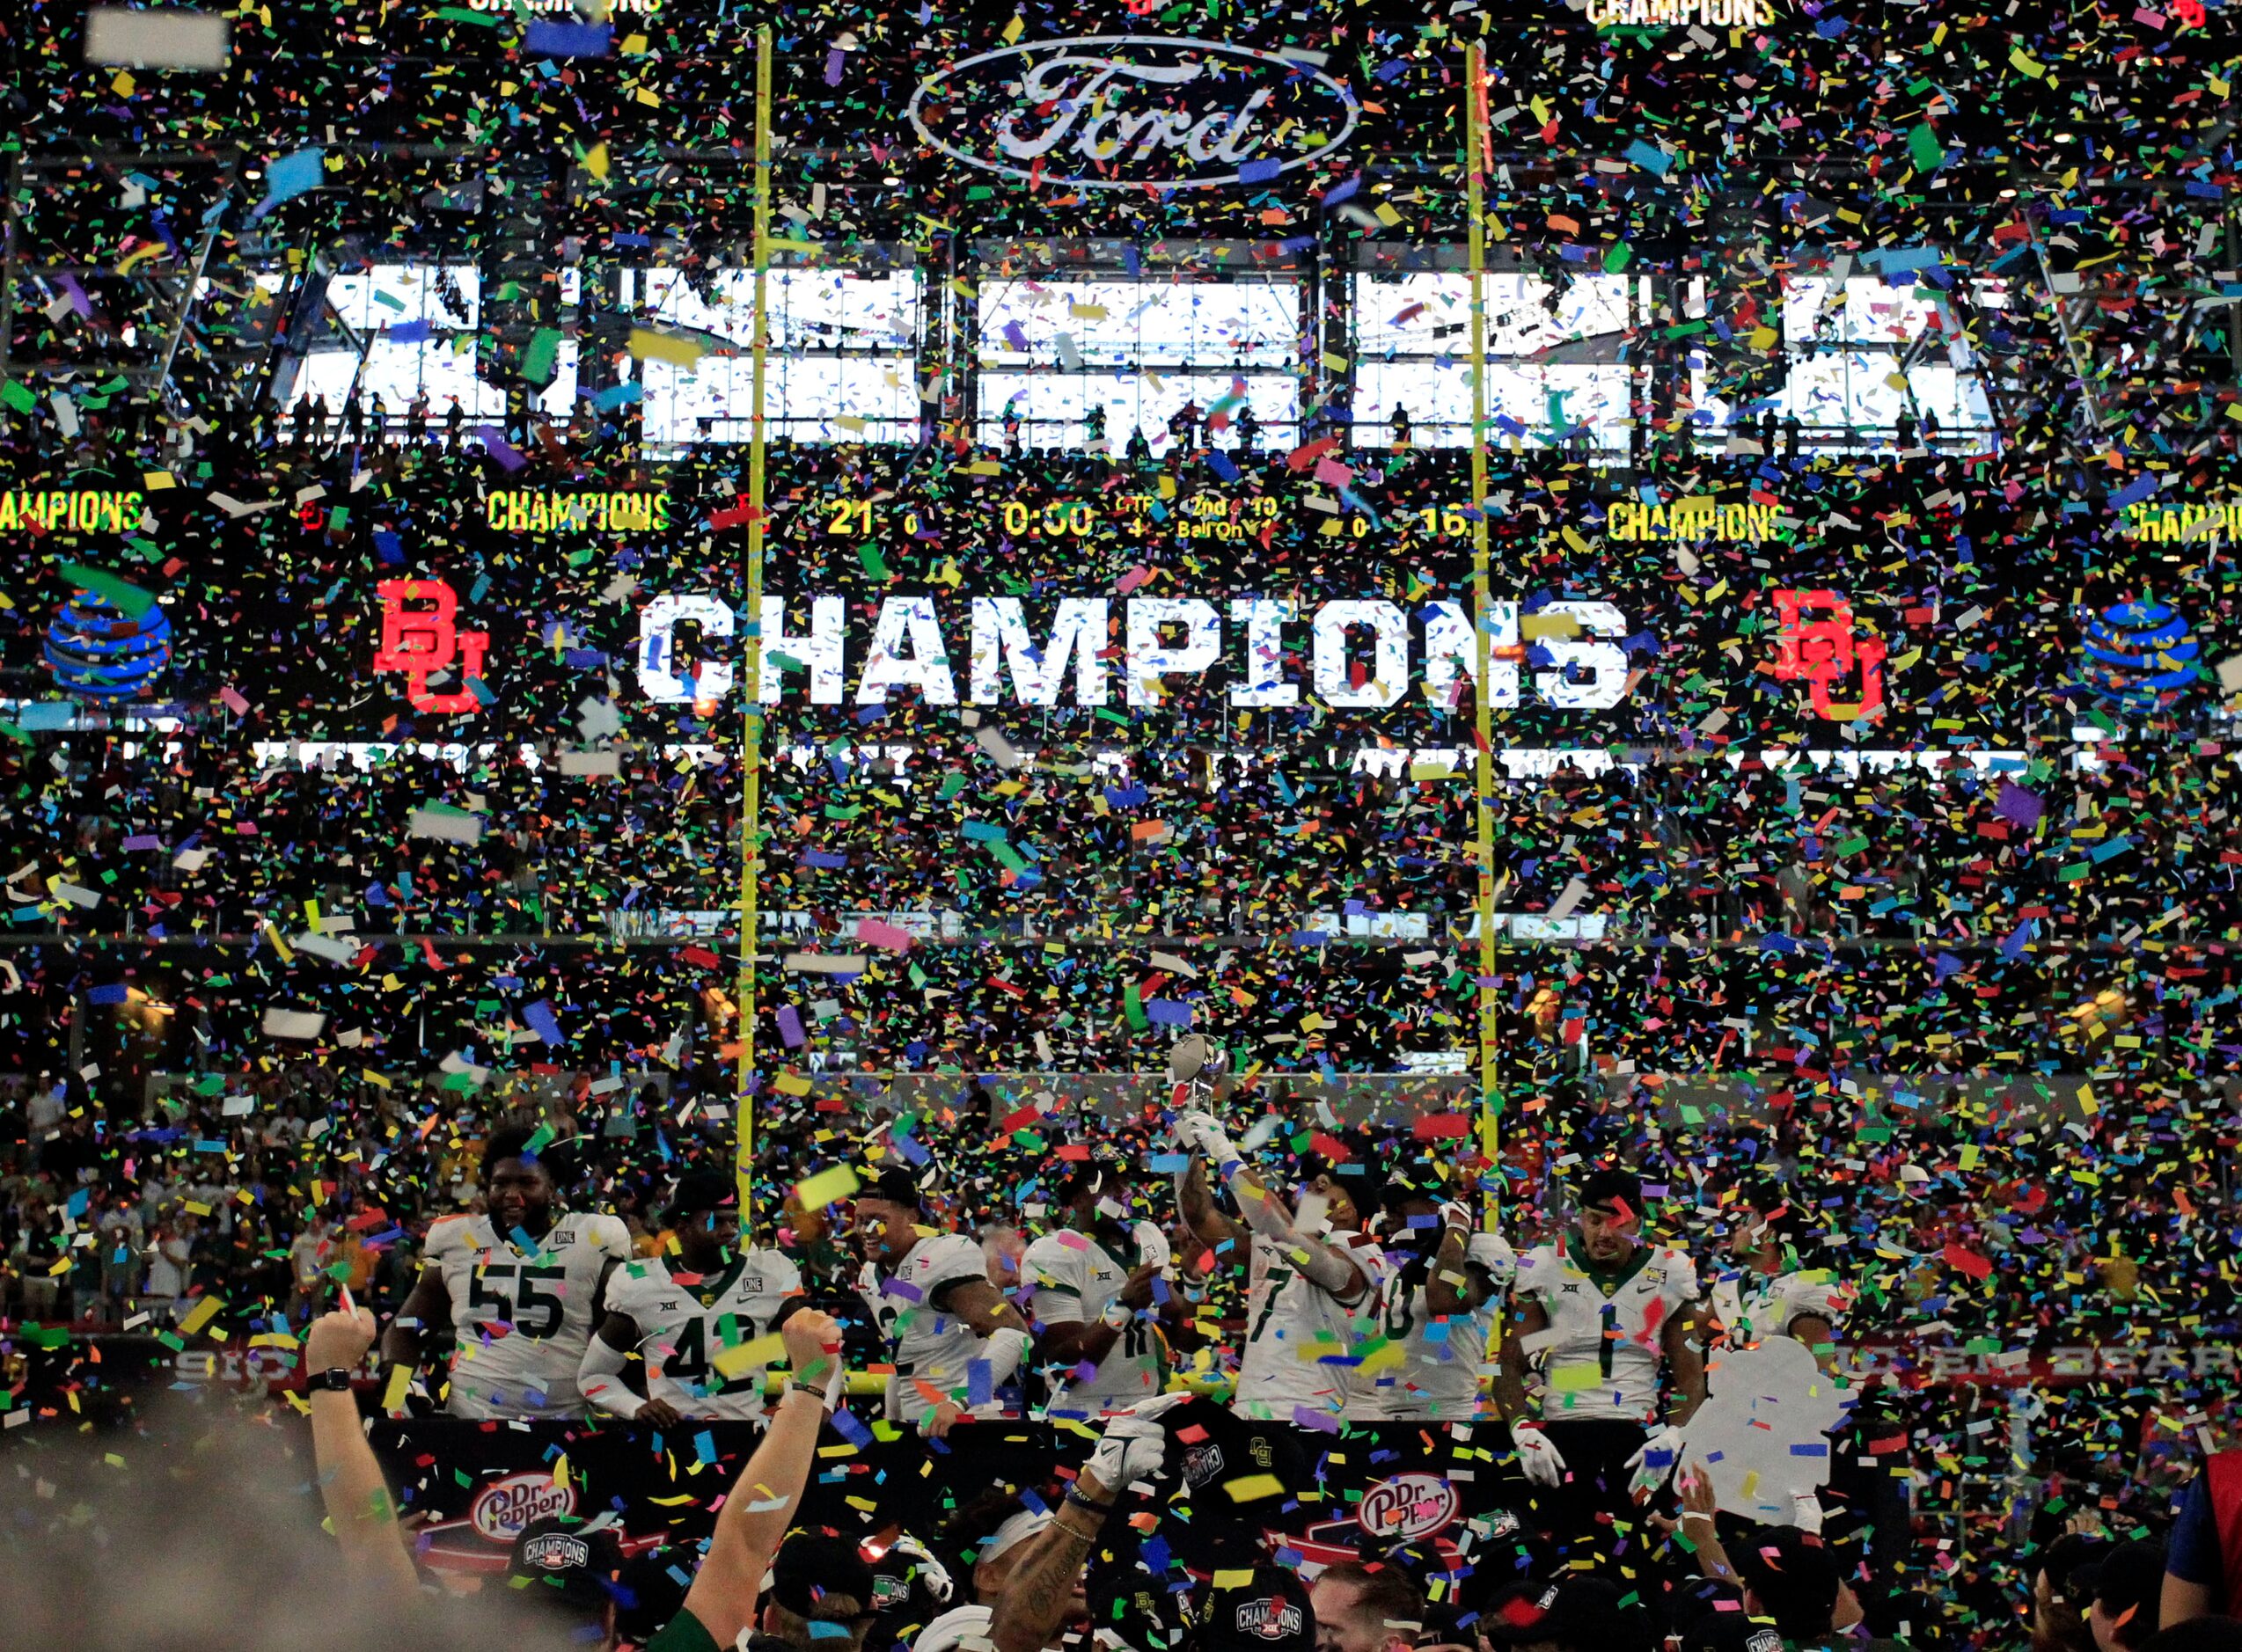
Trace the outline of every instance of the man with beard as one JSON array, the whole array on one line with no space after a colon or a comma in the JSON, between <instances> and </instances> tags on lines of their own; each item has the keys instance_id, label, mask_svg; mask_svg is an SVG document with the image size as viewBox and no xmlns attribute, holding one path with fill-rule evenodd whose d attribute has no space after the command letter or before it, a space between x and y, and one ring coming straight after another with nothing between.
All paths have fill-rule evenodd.
<instances>
[{"instance_id":1,"label":"man with beard","mask_svg":"<svg viewBox=\"0 0 2242 1652\"><path fill-rule=\"evenodd\" d=\"M1054 1418L1088 1418L1119 1410L1161 1393L1166 1373L1161 1333L1181 1334L1187 1322L1185 1299L1163 1277L1171 1259L1166 1237L1149 1221L1129 1224L1129 1188L1117 1166L1091 1163L1076 1171L1059 1190L1060 1225L1033 1241L1022 1258L1021 1282L1030 1292L1037 1364L1049 1374L1052 1392L1047 1411Z\"/></svg>"},{"instance_id":2,"label":"man with beard","mask_svg":"<svg viewBox=\"0 0 2242 1652\"><path fill-rule=\"evenodd\" d=\"M1579 1223L1561 1241L1536 1247L1520 1262L1512 1318L1494 1381L1497 1402L1510 1422L1520 1471L1545 1494L1551 1535L1583 1552L1608 1553L1612 1534L1598 1535L1601 1520L1633 1524L1636 1495L1661 1483L1679 1461L1687 1422L1705 1395L1705 1360L1695 1305L1700 1293L1694 1264L1681 1251L1642 1242L1643 1192L1637 1176L1611 1167L1588 1174L1578 1190ZM1542 1375L1538 1415L1529 1412L1524 1381L1528 1366ZM1661 1375L1670 1375L1674 1401L1670 1417L1661 1419Z\"/></svg>"},{"instance_id":3,"label":"man with beard","mask_svg":"<svg viewBox=\"0 0 2242 1652\"><path fill-rule=\"evenodd\" d=\"M969 1412L994 1414L994 1390L1011 1378L1030 1342L1025 1320L987 1276L985 1257L975 1239L925 1224L922 1191L908 1170L891 1166L856 1195L854 1233L863 1264L858 1289L887 1343L893 1368L885 1407L890 1422L915 1423L931 1437L943 1437L957 1417Z\"/></svg>"},{"instance_id":4,"label":"man with beard","mask_svg":"<svg viewBox=\"0 0 2242 1652\"><path fill-rule=\"evenodd\" d=\"M666 1429L685 1419L763 1420L766 1362L740 1351L766 1341L792 1312L806 1305L798 1268L774 1249L742 1248L736 1181L724 1173L695 1171L681 1177L665 1215L674 1239L670 1254L612 1265L604 1287L605 1316L580 1363L579 1386L594 1407L611 1414ZM646 1396L642 1400L622 1384L622 1374L633 1356L643 1361Z\"/></svg>"}]
</instances>

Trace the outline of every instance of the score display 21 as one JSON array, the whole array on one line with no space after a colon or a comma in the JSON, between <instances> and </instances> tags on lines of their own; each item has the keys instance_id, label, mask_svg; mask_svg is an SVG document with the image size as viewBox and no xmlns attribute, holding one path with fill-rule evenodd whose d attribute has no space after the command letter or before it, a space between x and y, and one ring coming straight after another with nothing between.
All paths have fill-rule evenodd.
<instances>
[{"instance_id":1,"label":"score display 21","mask_svg":"<svg viewBox=\"0 0 2242 1652\"><path fill-rule=\"evenodd\" d=\"M1257 534L1279 516L1282 503L1275 499L1225 500L1212 494L1193 494L1169 504L1147 493L1117 495L1113 508L1099 502L1052 501L1038 506L1017 500L1003 501L998 509L1001 530L1009 538L1088 537L1108 524L1139 532L1166 528L1185 537L1214 537L1216 530L1228 530L1221 537ZM878 501L868 500L823 501L817 508L827 514L824 532L828 537L869 537L882 515ZM1469 532L1469 515L1462 508L1426 506L1396 518L1430 537L1463 539ZM918 535L921 523L917 509L905 506L900 512L901 530L907 537ZM1349 512L1352 536L1366 537L1371 523L1359 513Z\"/></svg>"}]
</instances>

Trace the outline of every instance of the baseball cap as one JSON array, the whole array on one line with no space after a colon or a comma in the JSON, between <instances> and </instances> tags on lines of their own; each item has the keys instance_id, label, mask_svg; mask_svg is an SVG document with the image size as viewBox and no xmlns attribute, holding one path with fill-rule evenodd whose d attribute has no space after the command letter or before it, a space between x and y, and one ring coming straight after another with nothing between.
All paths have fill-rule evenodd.
<instances>
[{"instance_id":1,"label":"baseball cap","mask_svg":"<svg viewBox=\"0 0 2242 1652\"><path fill-rule=\"evenodd\" d=\"M516 1586L523 1597L569 1618L588 1621L599 1618L617 1596L615 1579L624 1562L619 1541L613 1531L563 1517L547 1516L527 1522L517 1536L509 1553L508 1580L527 1579Z\"/></svg>"},{"instance_id":2,"label":"baseball cap","mask_svg":"<svg viewBox=\"0 0 2242 1652\"><path fill-rule=\"evenodd\" d=\"M737 1210L738 1202L736 1180L729 1174L703 1170L690 1171L680 1177L666 1207L667 1218L673 1223L684 1217L725 1209Z\"/></svg>"},{"instance_id":3,"label":"baseball cap","mask_svg":"<svg viewBox=\"0 0 2242 1652\"><path fill-rule=\"evenodd\" d=\"M1199 1598L1193 1646L1196 1652L1311 1652L1315 1643L1315 1625L1308 1589L1294 1571L1278 1565L1256 1566L1245 1579L1211 1584Z\"/></svg>"},{"instance_id":4,"label":"baseball cap","mask_svg":"<svg viewBox=\"0 0 2242 1652\"><path fill-rule=\"evenodd\" d=\"M2125 1645L2136 1645L2158 1628L2165 1561L2161 1545L2136 1540L2118 1546L2103 1557L2094 1573L2093 1602L2122 1634Z\"/></svg>"},{"instance_id":5,"label":"baseball cap","mask_svg":"<svg viewBox=\"0 0 2242 1652\"><path fill-rule=\"evenodd\" d=\"M1785 1638L1805 1639L1828 1635L1842 1582L1842 1572L1831 1551L1817 1537L1795 1527L1756 1526L1728 1551L1735 1570Z\"/></svg>"},{"instance_id":6,"label":"baseball cap","mask_svg":"<svg viewBox=\"0 0 2242 1652\"><path fill-rule=\"evenodd\" d=\"M1480 1621L1489 1639L1498 1647L1553 1643L1586 1652L1654 1652L1659 1640L1648 1611L1630 1601L1618 1585L1603 1578L1580 1577L1564 1581L1534 1597L1521 1591L1500 1601Z\"/></svg>"},{"instance_id":7,"label":"baseball cap","mask_svg":"<svg viewBox=\"0 0 2242 1652\"><path fill-rule=\"evenodd\" d=\"M889 1202L907 1209L919 1210L923 1208L923 1195L920 1185L911 1171L901 1166L890 1166L882 1170L876 1177L860 1189L859 1197L869 1197Z\"/></svg>"},{"instance_id":8,"label":"baseball cap","mask_svg":"<svg viewBox=\"0 0 2242 1652\"><path fill-rule=\"evenodd\" d=\"M2040 1558L2040 1569L2047 1572L2053 1597L2083 1614L2092 1607L2098 1568L2114 1546L2106 1539L2078 1533L2066 1533L2046 1549Z\"/></svg>"},{"instance_id":9,"label":"baseball cap","mask_svg":"<svg viewBox=\"0 0 2242 1652\"><path fill-rule=\"evenodd\" d=\"M831 1597L844 1597L856 1604L851 1618L871 1613L877 1589L874 1571L854 1541L827 1531L802 1531L787 1537L775 1557L772 1568L771 1597L781 1607L805 1619L818 1618L822 1603Z\"/></svg>"}]
</instances>

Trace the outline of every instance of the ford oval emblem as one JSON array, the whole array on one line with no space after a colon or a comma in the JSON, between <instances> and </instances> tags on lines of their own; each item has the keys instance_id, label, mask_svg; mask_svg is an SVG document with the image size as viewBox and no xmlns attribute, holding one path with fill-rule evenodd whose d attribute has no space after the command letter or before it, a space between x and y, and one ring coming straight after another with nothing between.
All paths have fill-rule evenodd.
<instances>
[{"instance_id":1,"label":"ford oval emblem","mask_svg":"<svg viewBox=\"0 0 2242 1652\"><path fill-rule=\"evenodd\" d=\"M1190 188L1265 182L1335 150L1352 134L1360 109L1350 88L1310 63L1270 51L1179 37L1104 35L1024 43L963 59L927 77L914 91L905 113L924 142L963 164L1007 175L1085 188Z\"/></svg>"}]
</instances>

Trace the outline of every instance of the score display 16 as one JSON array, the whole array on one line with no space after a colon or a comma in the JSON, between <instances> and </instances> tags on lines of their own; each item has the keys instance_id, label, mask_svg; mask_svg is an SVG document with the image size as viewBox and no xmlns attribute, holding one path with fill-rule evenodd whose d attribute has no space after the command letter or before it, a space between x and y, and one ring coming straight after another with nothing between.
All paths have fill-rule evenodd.
<instances>
[{"instance_id":1,"label":"score display 16","mask_svg":"<svg viewBox=\"0 0 2242 1652\"><path fill-rule=\"evenodd\" d=\"M1107 502L1052 501L1038 506L1017 500L1002 501L998 514L1003 533L1009 538L1088 537L1106 525L1137 532L1170 531L1187 536L1219 525L1254 534L1279 517L1282 503L1275 499L1226 500L1212 494L1195 494L1170 502L1149 494L1122 494ZM870 537L884 520L895 520L906 537L918 535L923 523L918 508L866 499L823 501L817 508L826 515L823 532L828 537ZM1460 539L1469 535L1469 516L1464 507L1426 507L1398 513L1388 522L1408 533ZM1373 524L1361 512L1346 512L1352 537L1366 537ZM1165 506L1166 521L1154 507Z\"/></svg>"}]
</instances>

